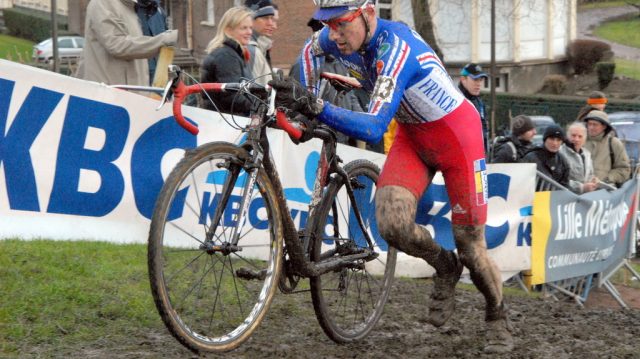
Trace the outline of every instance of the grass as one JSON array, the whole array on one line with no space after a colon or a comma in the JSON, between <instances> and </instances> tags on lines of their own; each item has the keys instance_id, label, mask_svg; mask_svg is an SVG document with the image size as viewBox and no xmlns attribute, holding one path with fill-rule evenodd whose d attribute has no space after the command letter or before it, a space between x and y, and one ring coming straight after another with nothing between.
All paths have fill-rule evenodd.
<instances>
[{"instance_id":1,"label":"grass","mask_svg":"<svg viewBox=\"0 0 640 359\"><path fill-rule=\"evenodd\" d=\"M0 33L0 58L23 63L31 61L33 46L36 43L31 42L31 41L6 35Z\"/></svg>"},{"instance_id":2,"label":"grass","mask_svg":"<svg viewBox=\"0 0 640 359\"><path fill-rule=\"evenodd\" d=\"M37 353L43 357L59 357L61 352L91 347L101 341L121 343L148 333L167 333L154 306L148 281L146 263L146 246L142 244L122 245L101 242L36 240L30 241L8 239L0 241L0 322L0 357L22 357L24 353ZM312 305L297 308L293 297L279 295L283 300L290 301L285 318L302 311L312 317ZM528 294L517 288L505 288L505 294L520 296L539 296L539 293ZM624 273L617 273L613 280L619 283L629 279ZM473 285L460 283L459 288L476 291ZM635 269L640 272L640 262L633 262ZM632 286L640 287L639 281L632 281ZM139 340L132 343L139 346Z\"/></svg>"},{"instance_id":3,"label":"grass","mask_svg":"<svg viewBox=\"0 0 640 359\"><path fill-rule=\"evenodd\" d=\"M0 358L5 353L20 353L22 348L38 346L58 347L62 342L81 342L99 337L113 337L114 333L125 335L133 329L158 327L162 326L151 297L146 267L146 247L142 245L120 245L91 242L70 242L5 240L0 242L0 292L5 300L0 301Z\"/></svg>"},{"instance_id":4,"label":"grass","mask_svg":"<svg viewBox=\"0 0 640 359\"><path fill-rule=\"evenodd\" d=\"M616 75L624 76L633 79L640 80L640 63L635 61L618 58L616 58L615 61L616 66L615 71Z\"/></svg>"},{"instance_id":5,"label":"grass","mask_svg":"<svg viewBox=\"0 0 640 359\"><path fill-rule=\"evenodd\" d=\"M579 5L579 11L590 9L602 8L615 7L625 6L628 4L624 1L606 1L602 2L596 2Z\"/></svg>"},{"instance_id":6,"label":"grass","mask_svg":"<svg viewBox=\"0 0 640 359\"><path fill-rule=\"evenodd\" d=\"M640 48L640 17L636 16L631 18L614 21L606 22L594 30L595 35L601 38L624 45L632 47Z\"/></svg>"}]
</instances>

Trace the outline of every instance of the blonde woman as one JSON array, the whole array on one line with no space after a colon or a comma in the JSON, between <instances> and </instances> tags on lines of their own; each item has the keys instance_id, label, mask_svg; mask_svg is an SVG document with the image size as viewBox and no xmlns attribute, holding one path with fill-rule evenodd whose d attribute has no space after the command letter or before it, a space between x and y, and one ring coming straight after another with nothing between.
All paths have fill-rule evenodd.
<instances>
[{"instance_id":1,"label":"blonde woman","mask_svg":"<svg viewBox=\"0 0 640 359\"><path fill-rule=\"evenodd\" d=\"M252 12L244 7L231 7L223 16L218 26L216 34L207 47L208 54L203 63L201 70L201 82L238 82L253 78L249 63L249 52L246 47L252 37ZM247 116L250 111L252 103L248 97L238 96L234 93L209 93L218 109L223 112ZM203 108L214 109L213 105L205 98Z\"/></svg>"}]
</instances>

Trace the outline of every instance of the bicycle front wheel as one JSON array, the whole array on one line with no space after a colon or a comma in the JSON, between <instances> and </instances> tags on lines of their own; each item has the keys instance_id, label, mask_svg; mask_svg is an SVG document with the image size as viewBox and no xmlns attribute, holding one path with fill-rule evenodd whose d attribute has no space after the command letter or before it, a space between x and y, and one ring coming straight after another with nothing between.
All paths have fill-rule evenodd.
<instances>
[{"instance_id":1,"label":"bicycle front wheel","mask_svg":"<svg viewBox=\"0 0 640 359\"><path fill-rule=\"evenodd\" d=\"M381 316L393 281L397 253L396 249L387 245L378 232L375 216L374 196L379 170L375 164L365 160L358 160L347 164L344 168L354 189L355 204L349 197L344 182L338 179L329 186L320 205L315 230L314 248L310 258L314 261L325 260L345 252L357 252L359 248L368 248L368 244L354 214L354 209L357 205L363 219L365 229L374 243L374 248L378 257L370 261L358 260L337 270L310 279L312 299L317 318L325 333L335 342L346 343L361 339L371 331Z\"/></svg>"},{"instance_id":2,"label":"bicycle front wheel","mask_svg":"<svg viewBox=\"0 0 640 359\"><path fill-rule=\"evenodd\" d=\"M223 352L236 348L251 335L263 319L270 305L278 284L283 249L281 219L273 186L262 168L258 169L257 177L247 204L248 211L244 223L239 222L244 187L250 177L244 169L244 164L249 157L247 151L232 144L218 142L204 145L188 152L169 175L158 197L151 224L148 245L148 266L152 292L156 306L166 327L175 338L193 351ZM239 240L236 246L231 237L236 230ZM220 220L213 224L218 208L221 212ZM224 197L228 198L226 203L222 203Z\"/></svg>"}]
</instances>

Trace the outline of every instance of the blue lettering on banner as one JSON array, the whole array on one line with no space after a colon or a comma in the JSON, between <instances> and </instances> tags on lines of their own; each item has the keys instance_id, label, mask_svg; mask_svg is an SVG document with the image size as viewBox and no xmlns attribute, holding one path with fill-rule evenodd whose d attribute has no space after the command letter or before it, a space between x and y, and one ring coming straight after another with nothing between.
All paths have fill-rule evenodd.
<instances>
[{"instance_id":1,"label":"blue lettering on banner","mask_svg":"<svg viewBox=\"0 0 640 359\"><path fill-rule=\"evenodd\" d=\"M132 153L131 168L132 185L137 209L146 219L151 219L156 199L159 194L164 182L161 170L162 157L170 150L175 149L193 148L197 146L197 138L181 128L172 116L161 120L148 128L135 143ZM168 217L168 221L181 217L188 188L184 188L179 191L174 199Z\"/></svg>"},{"instance_id":2,"label":"blue lettering on banner","mask_svg":"<svg viewBox=\"0 0 640 359\"><path fill-rule=\"evenodd\" d=\"M104 216L111 212L119 203L123 196L124 190L124 179L122 173L113 162L122 154L129 130L130 121L128 112L122 107L71 96L69 102L60 141L56 169L56 174L49 204L48 212L66 214L90 216ZM96 172L101 176L100 187L96 193L79 192L78 187L81 169L88 169ZM104 147L99 150L92 150L83 148L89 127L102 129L106 133Z\"/></svg>"},{"instance_id":3,"label":"blue lettering on banner","mask_svg":"<svg viewBox=\"0 0 640 359\"><path fill-rule=\"evenodd\" d=\"M123 153L125 143L129 135L130 119L126 108L70 95L62 128L52 189L47 210L51 213L91 216L104 216L113 211L124 197L125 181L122 172L114 163ZM9 206L12 210L41 211L35 172L29 150L53 112L60 103L64 94L36 87L31 88L12 121L8 118L15 82L0 78L0 162L3 166ZM133 193L137 209L145 218L151 218L155 200L163 184L161 169L162 158L170 150L196 147L197 138L180 129L171 116L151 125L134 144L131 156L131 177ZM451 210L444 185L432 184L418 204L417 224L433 226L438 242L449 250L455 248L450 221L447 217ZM312 191L319 154L313 151L306 159L305 172L305 188L285 188L285 194L289 202L308 205ZM377 232L373 191L373 184L364 183L367 187L359 198L364 219L375 234L373 240L385 250L387 245ZM511 178L500 173L488 175L488 188L489 198L496 196L507 200ZM509 231L509 224L506 220L498 226L486 226L487 245L490 249L503 245ZM258 196L249 206L248 218L252 226L263 230L268 228L267 218L263 218L264 200ZM81 170L89 170L100 175L100 187L93 193L79 191ZM105 131L105 144L98 150L84 148L90 127ZM169 219L179 218L182 214L188 187L178 193L169 214ZM531 246L531 223L519 224L517 246ZM202 204L203 216L212 216L216 198L205 191ZM301 229L307 225L308 209L291 208L291 214ZM239 209L239 200L236 195L231 202L232 208ZM431 212L441 203L442 207L435 213ZM532 214L528 213L521 211L523 218ZM350 212L350 222L357 223ZM223 221L234 221L231 216ZM440 91L431 87L429 91ZM221 179L207 179L215 182ZM365 243L361 237L358 242Z\"/></svg>"},{"instance_id":4,"label":"blue lettering on banner","mask_svg":"<svg viewBox=\"0 0 640 359\"><path fill-rule=\"evenodd\" d=\"M51 114L62 98L62 94L36 87L32 88L27 95L10 127L7 132L8 112L15 83L11 81L0 79L0 161L3 166L10 209L14 210L35 211L40 211L36 179L33 165L29 151L33 143Z\"/></svg>"},{"instance_id":5,"label":"blue lettering on banner","mask_svg":"<svg viewBox=\"0 0 640 359\"><path fill-rule=\"evenodd\" d=\"M418 204L416 219L417 224L432 226L438 243L446 249L451 250L455 249L455 243L452 232L451 221L446 216L451 210L448 196L445 185L436 184L432 183ZM488 175L488 190L489 198L496 196L506 200L508 194L510 183L510 177L506 175L497 173ZM509 231L509 224L506 220L500 225L495 227L487 225L485 228L486 239L488 249L496 248L505 242L507 236ZM442 208L436 213L431 213L436 204L443 203Z\"/></svg>"}]
</instances>

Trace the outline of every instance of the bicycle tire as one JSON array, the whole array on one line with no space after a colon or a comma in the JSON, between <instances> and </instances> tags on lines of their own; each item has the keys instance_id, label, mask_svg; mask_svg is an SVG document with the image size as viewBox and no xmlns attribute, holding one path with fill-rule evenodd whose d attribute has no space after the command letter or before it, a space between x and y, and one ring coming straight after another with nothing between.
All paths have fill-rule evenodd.
<instances>
[{"instance_id":1,"label":"bicycle tire","mask_svg":"<svg viewBox=\"0 0 640 359\"><path fill-rule=\"evenodd\" d=\"M337 343L348 343L364 338L373 328L379 319L389 295L394 276L397 252L395 248L389 246L387 253L365 264L364 260L354 261L352 265L311 278L310 283L313 304L317 319L327 336ZM338 242L364 247L368 246L355 219L347 225L346 217L352 215L351 202L348 198L343 180L335 179L326 192L321 203L314 229L315 236L311 256L312 261L318 261L331 255L329 251L335 248ZM364 188L353 188L357 204L378 253L382 252L380 245L385 243L377 232L374 201L375 187L380 169L368 160L355 160L344 167L350 180L355 178ZM383 275L372 273L376 270ZM339 236L335 235L336 226ZM330 238L341 238L339 241Z\"/></svg>"},{"instance_id":2,"label":"bicycle tire","mask_svg":"<svg viewBox=\"0 0 640 359\"><path fill-rule=\"evenodd\" d=\"M204 240L215 211L217 194L232 168L242 165L249 156L246 150L230 143L213 142L187 152L168 177L157 199L150 227L148 246L148 266L151 289L156 307L167 329L183 345L195 352L224 352L234 349L247 340L263 320L277 289L282 260L283 240L280 211L277 204L275 191L263 168L259 168L247 221L254 219L262 232L249 225L242 226L238 245L243 251L216 251ZM246 172L240 170L231 195L211 243L220 244L229 239L233 228L238 227L236 205L241 197Z\"/></svg>"}]
</instances>

